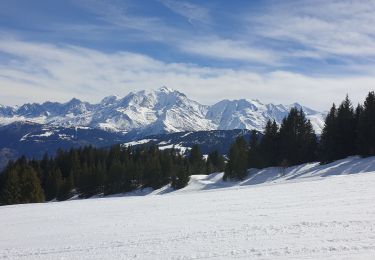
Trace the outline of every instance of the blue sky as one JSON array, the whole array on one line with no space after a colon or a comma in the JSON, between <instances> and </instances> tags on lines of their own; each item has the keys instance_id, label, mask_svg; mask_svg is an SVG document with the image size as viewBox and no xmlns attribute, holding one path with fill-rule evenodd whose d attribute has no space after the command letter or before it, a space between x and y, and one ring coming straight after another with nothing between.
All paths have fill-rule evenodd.
<instances>
[{"instance_id":1,"label":"blue sky","mask_svg":"<svg viewBox=\"0 0 375 260\"><path fill-rule=\"evenodd\" d=\"M265 102L284 103L299 102L317 109L327 110L333 101L340 102L348 92L354 103L362 101L367 92L375 88L375 1L302 1L245 1L235 0L231 1L123 0L71 0L61 1L39 0L1 0L0 5L0 104L13 105L28 102L42 102L47 100L66 101L74 97L96 103L105 96L115 94L122 96L139 89L155 89L164 85L181 91L196 100L209 104L224 98L254 98Z\"/></svg>"}]
</instances>

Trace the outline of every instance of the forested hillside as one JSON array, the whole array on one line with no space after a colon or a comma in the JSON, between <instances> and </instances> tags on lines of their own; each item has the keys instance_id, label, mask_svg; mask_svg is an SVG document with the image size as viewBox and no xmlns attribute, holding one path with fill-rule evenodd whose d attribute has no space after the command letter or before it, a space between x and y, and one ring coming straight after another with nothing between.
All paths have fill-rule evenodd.
<instances>
[{"instance_id":1,"label":"forested hillside","mask_svg":"<svg viewBox=\"0 0 375 260\"><path fill-rule=\"evenodd\" d=\"M187 155L182 155L179 151L173 148L161 150L154 146L136 147L115 145L108 149L90 147L78 148L67 151L59 150L53 159L46 154L42 160L28 160L24 156L14 162L10 162L0 177L0 204L7 204L39 202L54 200L65 200L75 196L86 198L97 194L106 195L126 192L147 187L157 189L168 184L175 189L183 188L188 182L191 175L199 175L225 171L224 180L242 180L247 176L249 168L261 168L276 166L281 170L290 166L309 162L318 161L323 164L352 155L371 156L375 155L375 93L370 91L363 105L358 105L355 110L348 97L337 107L333 105L325 121L325 126L319 139L316 135L310 122L301 108L292 108L279 127L275 121L268 121L262 135L256 131L252 131L250 143L243 136L238 137L231 147L226 158L217 151L212 151L205 159L198 145L194 145Z\"/></svg>"}]
</instances>

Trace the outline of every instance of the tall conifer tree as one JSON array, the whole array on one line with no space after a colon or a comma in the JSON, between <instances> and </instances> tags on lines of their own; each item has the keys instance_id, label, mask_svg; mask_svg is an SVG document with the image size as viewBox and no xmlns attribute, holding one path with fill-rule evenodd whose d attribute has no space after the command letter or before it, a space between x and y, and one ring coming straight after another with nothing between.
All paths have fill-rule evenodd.
<instances>
[{"instance_id":1,"label":"tall conifer tree","mask_svg":"<svg viewBox=\"0 0 375 260\"><path fill-rule=\"evenodd\" d=\"M358 145L358 150L362 156L371 156L375 155L375 94L373 91L368 94L364 103L363 110L360 116L359 120L357 141Z\"/></svg>"},{"instance_id":2,"label":"tall conifer tree","mask_svg":"<svg viewBox=\"0 0 375 260\"><path fill-rule=\"evenodd\" d=\"M245 178L246 177L248 162L248 146L246 141L243 136L239 137L238 137L232 145L230 149L228 157L228 162L225 171L224 176L224 180L241 180Z\"/></svg>"},{"instance_id":3,"label":"tall conifer tree","mask_svg":"<svg viewBox=\"0 0 375 260\"><path fill-rule=\"evenodd\" d=\"M279 163L284 162L282 163L288 166L291 165L295 165L306 162L310 162L316 159L317 138L311 124L309 120L306 119L304 113L302 109L292 108L289 113L287 117L283 119L280 129L280 146Z\"/></svg>"}]
</instances>

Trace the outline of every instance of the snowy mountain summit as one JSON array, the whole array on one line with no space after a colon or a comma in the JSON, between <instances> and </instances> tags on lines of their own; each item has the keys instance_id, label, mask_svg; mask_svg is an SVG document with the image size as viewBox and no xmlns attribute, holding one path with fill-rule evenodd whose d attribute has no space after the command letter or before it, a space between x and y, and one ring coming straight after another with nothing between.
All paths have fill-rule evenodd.
<instances>
[{"instance_id":1,"label":"snowy mountain summit","mask_svg":"<svg viewBox=\"0 0 375 260\"><path fill-rule=\"evenodd\" d=\"M105 97L99 104L91 104L74 98L67 103L47 102L40 104L33 103L14 107L0 106L0 125L5 125L19 121L27 121L56 126L71 127L87 127L125 133L132 133L137 136L187 131L245 129L254 129L262 131L268 119L275 119L279 124L287 114L290 108L296 106L303 109L313 125L314 129L319 133L324 125L324 114L298 104L284 105L264 104L257 100L244 99L236 100L223 100L211 106L203 105L188 98L184 93L165 87L154 90L144 90L130 93L122 98L115 96Z\"/></svg>"}]
</instances>

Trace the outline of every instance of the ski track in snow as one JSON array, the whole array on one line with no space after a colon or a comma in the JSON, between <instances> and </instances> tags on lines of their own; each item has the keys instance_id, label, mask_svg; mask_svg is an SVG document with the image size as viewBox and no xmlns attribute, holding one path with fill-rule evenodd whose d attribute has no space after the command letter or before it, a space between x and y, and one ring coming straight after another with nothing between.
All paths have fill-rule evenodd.
<instances>
[{"instance_id":1,"label":"ski track in snow","mask_svg":"<svg viewBox=\"0 0 375 260\"><path fill-rule=\"evenodd\" d=\"M264 171L269 178L260 178L260 172L253 173L249 179L239 183L223 183L220 179L222 174L213 174L209 176L193 176L189 186L181 190L162 195L164 188L160 191L149 192L147 196L130 196L76 200L54 203L19 205L0 207L1 234L0 239L0 259L206 259L226 259L230 258L243 259L375 259L375 174L374 170L375 158L366 159L350 158L325 166L311 164L290 168L281 178L274 167ZM248 185L262 182L264 184Z\"/></svg>"}]
</instances>

